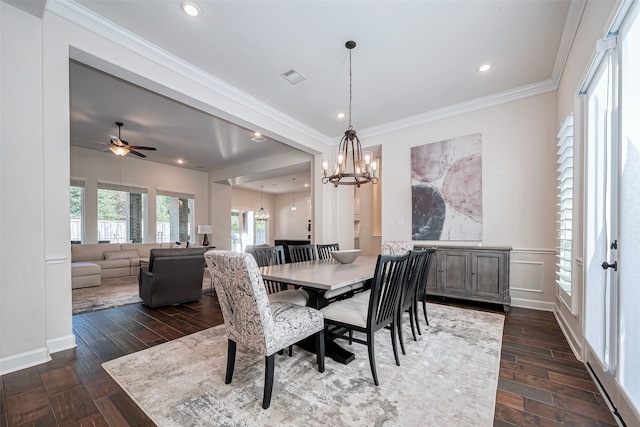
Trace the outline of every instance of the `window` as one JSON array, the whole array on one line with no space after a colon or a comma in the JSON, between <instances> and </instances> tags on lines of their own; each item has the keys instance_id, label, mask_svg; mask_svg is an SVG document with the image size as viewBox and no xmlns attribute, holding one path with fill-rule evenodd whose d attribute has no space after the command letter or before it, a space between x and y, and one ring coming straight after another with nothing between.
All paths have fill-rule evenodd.
<instances>
[{"instance_id":1,"label":"window","mask_svg":"<svg viewBox=\"0 0 640 427\"><path fill-rule=\"evenodd\" d=\"M559 244L558 251L557 276L558 292L560 297L571 309L572 279L572 229L573 197L573 114L569 114L565 120L558 135L558 156L557 160L558 166L558 240Z\"/></svg>"},{"instance_id":2,"label":"window","mask_svg":"<svg viewBox=\"0 0 640 427\"><path fill-rule=\"evenodd\" d=\"M268 231L269 220L255 220L258 212L254 211L234 210L231 211L231 250L242 252L249 245L269 244Z\"/></svg>"},{"instance_id":3,"label":"window","mask_svg":"<svg viewBox=\"0 0 640 427\"><path fill-rule=\"evenodd\" d=\"M145 222L147 207L147 189L98 182L98 241L104 243L125 243L130 242L139 243L146 241L145 236L146 231Z\"/></svg>"},{"instance_id":4,"label":"window","mask_svg":"<svg viewBox=\"0 0 640 427\"><path fill-rule=\"evenodd\" d=\"M156 195L156 242L193 242L192 238L194 235L192 213L194 209L194 195L190 194L161 190L157 190Z\"/></svg>"},{"instance_id":5,"label":"window","mask_svg":"<svg viewBox=\"0 0 640 427\"><path fill-rule=\"evenodd\" d=\"M71 179L70 188L70 239L72 243L82 243L84 235L84 225L83 221L84 203L84 189L85 185L84 181L80 180Z\"/></svg>"}]
</instances>

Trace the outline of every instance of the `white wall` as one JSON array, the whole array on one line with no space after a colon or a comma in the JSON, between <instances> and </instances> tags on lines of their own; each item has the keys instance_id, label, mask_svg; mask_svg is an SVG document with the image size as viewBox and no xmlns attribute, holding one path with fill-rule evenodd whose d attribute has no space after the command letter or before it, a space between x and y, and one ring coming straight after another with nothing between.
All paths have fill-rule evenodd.
<instances>
[{"instance_id":1,"label":"white wall","mask_svg":"<svg viewBox=\"0 0 640 427\"><path fill-rule=\"evenodd\" d=\"M47 294L58 291L47 282L46 270L57 268L52 258L48 266L45 254L45 186L44 173L46 161L44 155L42 98L43 94L42 29L39 20L0 2L0 28L1 34L0 63L0 136L0 340L0 374L12 371L49 359L46 310ZM67 340L69 345L74 345L69 320L55 330L60 340ZM56 255L63 264L70 249ZM62 290L62 300L70 296L70 285L68 290ZM70 308L70 297L64 306Z\"/></svg>"},{"instance_id":2,"label":"white wall","mask_svg":"<svg viewBox=\"0 0 640 427\"><path fill-rule=\"evenodd\" d=\"M193 221L194 227L192 238L193 242L201 242L202 237L197 234L197 224L209 224L209 199L207 179L207 173L178 167L160 164L131 157L118 157L109 152L105 153L71 146L71 177L85 180L85 216L86 230L85 243L97 243L97 181L144 188L148 189L148 210L146 242L156 242L155 216L156 206L156 190L159 189L192 194L195 196L194 203Z\"/></svg>"},{"instance_id":3,"label":"white wall","mask_svg":"<svg viewBox=\"0 0 640 427\"><path fill-rule=\"evenodd\" d=\"M553 276L555 260L556 230L555 150L556 146L556 93L549 93L481 110L368 139L368 144L382 144L382 240L411 240L411 204L410 147L476 133L482 133L483 238L481 242L419 242L428 244L455 245L511 246L513 250L511 260L511 287L512 304L517 305L552 310L555 290Z\"/></svg>"},{"instance_id":4,"label":"white wall","mask_svg":"<svg viewBox=\"0 0 640 427\"><path fill-rule=\"evenodd\" d=\"M291 193L275 195L274 200L274 210L272 216L272 221L276 227L272 236L273 239L306 240L309 234L308 229L308 219L310 219L310 213L307 208L307 203L311 197L311 191L299 192L295 193L295 200L297 211L291 212L292 198ZM314 185L321 185L319 182Z\"/></svg>"}]
</instances>

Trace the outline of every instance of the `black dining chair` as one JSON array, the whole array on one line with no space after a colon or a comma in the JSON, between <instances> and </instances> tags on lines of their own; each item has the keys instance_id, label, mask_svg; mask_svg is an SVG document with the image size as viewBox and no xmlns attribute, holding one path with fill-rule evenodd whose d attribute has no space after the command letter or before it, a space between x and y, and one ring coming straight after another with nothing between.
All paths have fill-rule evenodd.
<instances>
[{"instance_id":1,"label":"black dining chair","mask_svg":"<svg viewBox=\"0 0 640 427\"><path fill-rule=\"evenodd\" d=\"M402 283L409 256L408 254L395 256L389 255L379 255L372 281L371 289L344 300L333 303L321 309L325 320L325 335L329 338L339 338L367 345L370 365L375 385L379 385L375 362L375 342L374 337L376 332L389 326L396 365L400 366L396 340L396 326L397 312L402 291ZM364 333L365 340L353 335L354 331Z\"/></svg>"},{"instance_id":2,"label":"black dining chair","mask_svg":"<svg viewBox=\"0 0 640 427\"><path fill-rule=\"evenodd\" d=\"M421 273L418 280L414 302L413 314L415 319L416 327L419 335L421 333L418 318L418 303L421 301L425 320L427 326L429 326L426 304L426 289L432 263L435 256L435 248L429 248L424 250L427 252L427 259L423 264Z\"/></svg>"},{"instance_id":3,"label":"black dining chair","mask_svg":"<svg viewBox=\"0 0 640 427\"><path fill-rule=\"evenodd\" d=\"M335 251L339 250L339 243L333 243L329 244L316 244L316 250L318 255L318 259L328 259L332 258L331 255L331 251Z\"/></svg>"},{"instance_id":4,"label":"black dining chair","mask_svg":"<svg viewBox=\"0 0 640 427\"><path fill-rule=\"evenodd\" d=\"M405 312L408 312L414 341L417 341L414 313L416 297L417 285L423 270L423 264L427 261L429 253L423 250L410 250L405 276L403 280L403 286L402 295L400 299L397 315L396 325L398 330L398 337L401 347L402 353L406 356L402 328L402 322Z\"/></svg>"},{"instance_id":5,"label":"black dining chair","mask_svg":"<svg viewBox=\"0 0 640 427\"><path fill-rule=\"evenodd\" d=\"M268 297L271 303L278 301L290 302L300 305L307 305L309 298L308 292L301 289L289 289L286 284L276 281L264 280L265 287L267 291ZM284 264L285 263L284 248L281 245L272 247L257 247L249 248L245 251L252 254L256 261L259 267Z\"/></svg>"},{"instance_id":6,"label":"black dining chair","mask_svg":"<svg viewBox=\"0 0 640 427\"><path fill-rule=\"evenodd\" d=\"M298 262L311 261L317 260L318 258L316 251L315 245L311 244L305 244L301 245L289 245L288 248L290 258L292 263Z\"/></svg>"}]
</instances>

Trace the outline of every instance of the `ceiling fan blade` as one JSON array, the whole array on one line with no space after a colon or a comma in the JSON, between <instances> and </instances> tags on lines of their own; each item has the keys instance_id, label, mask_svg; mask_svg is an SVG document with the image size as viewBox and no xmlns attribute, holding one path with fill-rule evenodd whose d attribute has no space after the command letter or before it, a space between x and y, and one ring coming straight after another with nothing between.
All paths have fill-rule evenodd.
<instances>
[{"instance_id":1,"label":"ceiling fan blade","mask_svg":"<svg viewBox=\"0 0 640 427\"><path fill-rule=\"evenodd\" d=\"M136 146L129 146L130 149L143 150L151 150L156 151L158 150L154 147Z\"/></svg>"},{"instance_id":2,"label":"ceiling fan blade","mask_svg":"<svg viewBox=\"0 0 640 427\"><path fill-rule=\"evenodd\" d=\"M143 154L133 150L129 150L129 152L140 157L144 158L148 157L147 156Z\"/></svg>"},{"instance_id":3,"label":"ceiling fan blade","mask_svg":"<svg viewBox=\"0 0 640 427\"><path fill-rule=\"evenodd\" d=\"M110 135L111 141L111 143L121 147L129 144L119 138L112 135Z\"/></svg>"}]
</instances>

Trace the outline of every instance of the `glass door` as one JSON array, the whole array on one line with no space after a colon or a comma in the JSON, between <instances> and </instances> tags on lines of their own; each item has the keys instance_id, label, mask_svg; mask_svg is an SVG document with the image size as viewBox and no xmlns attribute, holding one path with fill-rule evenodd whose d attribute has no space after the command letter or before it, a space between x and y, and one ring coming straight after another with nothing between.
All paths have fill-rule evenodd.
<instances>
[{"instance_id":1,"label":"glass door","mask_svg":"<svg viewBox=\"0 0 640 427\"><path fill-rule=\"evenodd\" d=\"M615 78L615 64L613 55L609 54L602 62L601 66L588 93L586 168L587 209L586 220L586 279L585 288L585 337L595 358L594 363L601 371L611 373L615 367L615 328L614 315L616 310L615 303L616 268L603 269L604 262L614 265L616 261L617 237L616 216L612 210L615 206L615 155L614 130L612 124L613 86Z\"/></svg>"},{"instance_id":2,"label":"glass door","mask_svg":"<svg viewBox=\"0 0 640 427\"><path fill-rule=\"evenodd\" d=\"M627 423L635 424L640 418L640 313L640 78L640 22L636 7L635 12L629 15L618 37L618 46L606 56L588 91L586 159L585 265L586 269L584 293L584 333L586 341L585 352L586 359L614 405Z\"/></svg>"},{"instance_id":3,"label":"glass door","mask_svg":"<svg viewBox=\"0 0 640 427\"><path fill-rule=\"evenodd\" d=\"M640 60L640 23L637 6L636 13L629 26L627 32L623 32L621 67L621 84L623 88L621 97L620 168L620 215L619 284L619 369L618 380L627 397L640 413L640 245Z\"/></svg>"}]
</instances>

